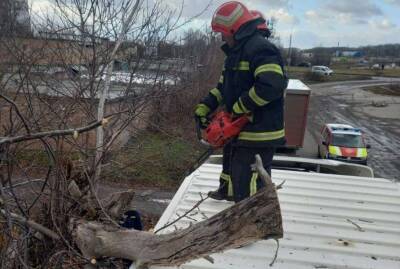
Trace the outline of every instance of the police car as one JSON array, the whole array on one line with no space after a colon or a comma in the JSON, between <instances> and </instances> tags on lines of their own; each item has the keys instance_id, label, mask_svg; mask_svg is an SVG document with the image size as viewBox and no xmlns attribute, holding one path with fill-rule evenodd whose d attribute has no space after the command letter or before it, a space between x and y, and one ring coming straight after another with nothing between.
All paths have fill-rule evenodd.
<instances>
[{"instance_id":1,"label":"police car","mask_svg":"<svg viewBox=\"0 0 400 269\"><path fill-rule=\"evenodd\" d=\"M370 147L370 145L366 144L364 138L360 129L352 127L353 126L342 124L326 124L323 128L321 134L318 145L318 153L320 158L332 159L336 160L349 162L361 164L367 164L368 153L367 151Z\"/></svg>"}]
</instances>

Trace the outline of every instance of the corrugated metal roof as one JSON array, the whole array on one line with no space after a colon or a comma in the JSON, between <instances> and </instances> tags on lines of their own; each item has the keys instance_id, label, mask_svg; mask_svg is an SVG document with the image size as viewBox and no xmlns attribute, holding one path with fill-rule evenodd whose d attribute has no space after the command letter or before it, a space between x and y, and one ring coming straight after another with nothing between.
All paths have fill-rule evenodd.
<instances>
[{"instance_id":1,"label":"corrugated metal roof","mask_svg":"<svg viewBox=\"0 0 400 269\"><path fill-rule=\"evenodd\" d=\"M286 180L284 187L278 193L282 211L284 230L284 238L280 240L280 246L277 260L271 268L370 268L400 269L400 185L384 179L333 175L277 170L272 170L272 180L278 184ZM212 264L204 259L195 260L180 267L186 269L229 269L268 268L275 254L276 244L273 240L263 240L248 246L211 255L216 263ZM205 195L209 191L217 188L219 174L222 168L217 164L203 164L200 168L186 178L158 223L156 229L177 218L177 214L181 215L191 208L200 198L199 192ZM200 211L185 218L176 223L176 227L165 228L164 233L179 228L184 228L195 220L200 221L215 214L232 205L231 202L219 201L208 199L200 207ZM155 269L161 267L151 267Z\"/></svg>"}]
</instances>

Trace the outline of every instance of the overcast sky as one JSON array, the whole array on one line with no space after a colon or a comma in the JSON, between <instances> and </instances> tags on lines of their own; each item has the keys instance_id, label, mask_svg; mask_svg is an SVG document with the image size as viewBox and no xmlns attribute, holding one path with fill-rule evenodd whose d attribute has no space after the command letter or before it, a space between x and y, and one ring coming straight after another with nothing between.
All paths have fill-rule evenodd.
<instances>
[{"instance_id":1,"label":"overcast sky","mask_svg":"<svg viewBox=\"0 0 400 269\"><path fill-rule=\"evenodd\" d=\"M284 46L288 46L290 33L293 33L293 46L301 48L308 48L318 46L337 46L339 41L340 46L358 46L391 43L400 43L400 0L277 0L244 0L240 1L251 9L259 9L267 18L274 16L278 21L276 28ZM194 28L203 28L209 25L214 10L222 3L227 1L214 0L211 6L203 15L192 22L190 26ZM208 0L186 0L183 15L189 17L203 9L207 4ZM29 0L33 5L34 11L45 2L51 0ZM165 0L172 6L181 4L181 0Z\"/></svg>"}]
</instances>

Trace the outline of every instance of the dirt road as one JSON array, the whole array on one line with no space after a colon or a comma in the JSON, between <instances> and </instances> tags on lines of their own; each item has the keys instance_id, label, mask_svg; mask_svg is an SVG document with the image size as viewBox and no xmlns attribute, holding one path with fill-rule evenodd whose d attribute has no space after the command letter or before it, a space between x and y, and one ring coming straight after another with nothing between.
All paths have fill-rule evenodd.
<instances>
[{"instance_id":1,"label":"dirt road","mask_svg":"<svg viewBox=\"0 0 400 269\"><path fill-rule=\"evenodd\" d=\"M312 142L306 140L306 144L311 145L312 149L306 149L307 153L317 150L313 145L318 138L323 124L328 123L346 123L362 129L365 134L367 142L371 147L369 154L369 164L374 170L376 176L392 179L400 180L400 92L398 96L377 94L364 90L365 87L381 85L387 85L393 83L400 83L400 79L378 78L367 81L357 81L326 83L311 85L312 91L308 121L308 132L311 136ZM376 104L383 104L387 106L382 107L376 106Z\"/></svg>"}]
</instances>

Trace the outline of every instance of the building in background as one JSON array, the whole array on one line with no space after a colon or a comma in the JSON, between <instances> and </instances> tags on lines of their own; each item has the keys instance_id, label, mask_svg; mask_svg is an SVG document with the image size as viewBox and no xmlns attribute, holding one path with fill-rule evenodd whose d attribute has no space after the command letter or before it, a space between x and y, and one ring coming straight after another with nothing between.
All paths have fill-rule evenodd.
<instances>
[{"instance_id":1,"label":"building in background","mask_svg":"<svg viewBox=\"0 0 400 269\"><path fill-rule=\"evenodd\" d=\"M28 0L0 0L0 33L3 35L13 35L24 36L31 35L31 23L29 11Z\"/></svg>"}]
</instances>

